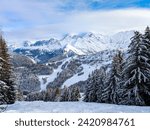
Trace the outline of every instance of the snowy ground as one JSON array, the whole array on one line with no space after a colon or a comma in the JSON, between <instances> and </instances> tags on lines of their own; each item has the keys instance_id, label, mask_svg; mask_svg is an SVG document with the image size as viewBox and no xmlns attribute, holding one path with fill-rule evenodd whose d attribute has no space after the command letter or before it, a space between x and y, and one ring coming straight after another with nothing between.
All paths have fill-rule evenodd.
<instances>
[{"instance_id":1,"label":"snowy ground","mask_svg":"<svg viewBox=\"0 0 150 130\"><path fill-rule=\"evenodd\" d=\"M15 104L11 105L9 105L6 111L8 113L16 113L14 112L23 113L150 113L150 107L131 106L116 105L108 104L93 103L77 102L46 102L40 101L30 102L26 102L22 101L24 102L16 102Z\"/></svg>"}]
</instances>

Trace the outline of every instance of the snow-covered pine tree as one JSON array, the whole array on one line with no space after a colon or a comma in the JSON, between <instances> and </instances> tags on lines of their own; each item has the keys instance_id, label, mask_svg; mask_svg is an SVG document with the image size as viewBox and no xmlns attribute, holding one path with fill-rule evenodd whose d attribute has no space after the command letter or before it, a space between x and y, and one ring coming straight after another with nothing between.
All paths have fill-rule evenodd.
<instances>
[{"instance_id":1,"label":"snow-covered pine tree","mask_svg":"<svg viewBox=\"0 0 150 130\"><path fill-rule=\"evenodd\" d=\"M145 44L146 44L147 48L147 52L149 56L149 58L148 62L150 63L150 28L147 26L145 30L145 33L144 33L142 38L144 39L142 39Z\"/></svg>"},{"instance_id":2,"label":"snow-covered pine tree","mask_svg":"<svg viewBox=\"0 0 150 130\"><path fill-rule=\"evenodd\" d=\"M145 30L145 34L144 32L142 39L143 37L142 41L145 46L146 44L147 50L143 50L146 51L144 52L148 54L147 55L148 59L147 64L150 65L150 28L147 26ZM146 89L146 93L143 97L146 105L150 106L150 85L148 86L146 86L148 87L144 89ZM150 83L150 80L149 81Z\"/></svg>"},{"instance_id":3,"label":"snow-covered pine tree","mask_svg":"<svg viewBox=\"0 0 150 130\"><path fill-rule=\"evenodd\" d=\"M70 89L69 97L69 101L79 101L80 96L80 92L78 88L79 87L74 87Z\"/></svg>"},{"instance_id":4,"label":"snow-covered pine tree","mask_svg":"<svg viewBox=\"0 0 150 130\"><path fill-rule=\"evenodd\" d=\"M52 90L50 89L52 88L47 88L45 94L44 102L45 101L51 101L51 99L50 95Z\"/></svg>"},{"instance_id":5,"label":"snow-covered pine tree","mask_svg":"<svg viewBox=\"0 0 150 130\"><path fill-rule=\"evenodd\" d=\"M53 101L60 101L60 98L61 92L60 88L57 87L54 92L55 94L55 100Z\"/></svg>"},{"instance_id":6,"label":"snow-covered pine tree","mask_svg":"<svg viewBox=\"0 0 150 130\"><path fill-rule=\"evenodd\" d=\"M15 102L16 98L16 89L15 89L16 87L14 83L14 80L12 74L12 68L10 62L10 55L9 57L7 46L5 41L2 36L1 34L0 36L0 57L4 60L1 64L0 79L1 81L5 82L8 87L7 91L5 91L5 96L7 96L3 98L5 98L6 101L7 99L7 104L11 104Z\"/></svg>"},{"instance_id":7,"label":"snow-covered pine tree","mask_svg":"<svg viewBox=\"0 0 150 130\"><path fill-rule=\"evenodd\" d=\"M42 90L40 93L41 100L44 101L45 100L46 92L45 90Z\"/></svg>"},{"instance_id":8,"label":"snow-covered pine tree","mask_svg":"<svg viewBox=\"0 0 150 130\"><path fill-rule=\"evenodd\" d=\"M4 83L4 82L0 80L0 105L5 104L6 104L7 99L5 98L7 97L6 92L8 88L9 87L5 84L7 83ZM2 64L4 61L0 56L0 73L2 70L1 71L2 68Z\"/></svg>"},{"instance_id":9,"label":"snow-covered pine tree","mask_svg":"<svg viewBox=\"0 0 150 130\"><path fill-rule=\"evenodd\" d=\"M7 84L2 81L0 81L0 105L5 104L7 104L7 99L8 101L6 93L5 92L7 91L8 87L9 86L5 85Z\"/></svg>"},{"instance_id":10,"label":"snow-covered pine tree","mask_svg":"<svg viewBox=\"0 0 150 130\"><path fill-rule=\"evenodd\" d=\"M61 103L62 102L65 101L69 101L69 89L65 86L62 91L60 98Z\"/></svg>"},{"instance_id":11,"label":"snow-covered pine tree","mask_svg":"<svg viewBox=\"0 0 150 130\"><path fill-rule=\"evenodd\" d=\"M84 94L84 98L83 101L88 102L89 102L89 94L91 89L92 83L92 77L90 73L87 80L86 89Z\"/></svg>"},{"instance_id":12,"label":"snow-covered pine tree","mask_svg":"<svg viewBox=\"0 0 150 130\"><path fill-rule=\"evenodd\" d=\"M78 101L80 97L81 99L80 90L78 86L76 86L75 89L75 95L77 99L78 97Z\"/></svg>"},{"instance_id":13,"label":"snow-covered pine tree","mask_svg":"<svg viewBox=\"0 0 150 130\"><path fill-rule=\"evenodd\" d=\"M150 28L147 26L145 30L145 33L143 35L143 41L147 46L148 52L150 49Z\"/></svg>"},{"instance_id":14,"label":"snow-covered pine tree","mask_svg":"<svg viewBox=\"0 0 150 130\"><path fill-rule=\"evenodd\" d=\"M147 48L147 52L149 56L148 55L149 58L148 63L150 63L150 28L147 26L145 30L145 33L143 35L143 39L142 39L145 44L146 44Z\"/></svg>"},{"instance_id":15,"label":"snow-covered pine tree","mask_svg":"<svg viewBox=\"0 0 150 130\"><path fill-rule=\"evenodd\" d=\"M54 101L55 99L55 89L53 88L49 88L51 87L47 88L44 101Z\"/></svg>"},{"instance_id":16,"label":"snow-covered pine tree","mask_svg":"<svg viewBox=\"0 0 150 130\"><path fill-rule=\"evenodd\" d=\"M50 92L51 101L55 101L56 97L56 88L51 88L51 94Z\"/></svg>"},{"instance_id":17,"label":"snow-covered pine tree","mask_svg":"<svg viewBox=\"0 0 150 130\"><path fill-rule=\"evenodd\" d=\"M85 96L84 101L87 102L97 102L97 94L96 94L98 90L99 85L99 81L98 70L97 69L93 72L92 73L91 77L89 76L87 89L85 93Z\"/></svg>"},{"instance_id":18,"label":"snow-covered pine tree","mask_svg":"<svg viewBox=\"0 0 150 130\"><path fill-rule=\"evenodd\" d=\"M103 91L106 86L105 82L106 83L105 79L106 81L106 71L104 67L101 67L98 71L98 76L97 74L98 78L98 89L96 93L97 97L97 102L102 103L103 102L102 98L103 100L102 94L103 96Z\"/></svg>"},{"instance_id":19,"label":"snow-covered pine tree","mask_svg":"<svg viewBox=\"0 0 150 130\"><path fill-rule=\"evenodd\" d=\"M118 92L120 88L120 83L122 71L123 57L122 52L120 51L118 51L116 55L113 57L112 66L110 73L110 78L108 82L109 82L108 85L108 89L111 89L109 90L110 92L110 102L116 104L119 102L119 95L118 97L119 92Z\"/></svg>"},{"instance_id":20,"label":"snow-covered pine tree","mask_svg":"<svg viewBox=\"0 0 150 130\"><path fill-rule=\"evenodd\" d=\"M6 97L5 93L4 92L8 89L6 88L5 87L5 83L0 80L0 105L7 103L6 102L4 97ZM0 73L2 70L2 64L4 61L0 56ZM0 108L0 110L1 110L1 109Z\"/></svg>"},{"instance_id":21,"label":"snow-covered pine tree","mask_svg":"<svg viewBox=\"0 0 150 130\"><path fill-rule=\"evenodd\" d=\"M146 43L141 39L143 39L142 34L140 34L137 30L132 38L129 46L128 55L126 62L123 69L123 73L124 81L122 95L123 93L122 99L120 103L122 104L131 105L148 105L148 103L146 103L145 96L150 98L150 93L149 89L150 83L149 85L150 75L150 65L148 62L149 56L148 47Z\"/></svg>"}]
</instances>

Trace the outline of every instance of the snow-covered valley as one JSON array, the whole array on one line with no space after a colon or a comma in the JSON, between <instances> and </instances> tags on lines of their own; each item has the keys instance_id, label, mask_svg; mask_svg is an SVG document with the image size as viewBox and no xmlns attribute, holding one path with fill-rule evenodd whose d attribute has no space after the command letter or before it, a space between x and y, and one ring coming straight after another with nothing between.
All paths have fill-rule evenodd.
<instances>
[{"instance_id":1,"label":"snow-covered valley","mask_svg":"<svg viewBox=\"0 0 150 130\"><path fill-rule=\"evenodd\" d=\"M107 112L150 112L150 107L130 106L124 106L125 103L120 103L124 105L113 105L118 103L108 101L106 102L104 101L105 99L98 98L98 93L102 94L108 85L112 66L112 62L117 53L118 53L118 58L125 60L127 56L127 50L129 45L131 41L130 39L133 35L133 31L129 31L125 32L121 32L111 36L106 36L98 34L90 33L81 34L75 35L66 35L63 39L59 40L54 39L38 41L34 43L28 42L24 42L22 46L15 48L9 48L13 51L12 54L12 63L15 69L15 72L17 84L22 93L21 102L17 102L12 105L8 105L6 112L72 112ZM84 103L78 93L83 93L86 95L86 90L90 90L95 85L100 87L90 93L93 100L87 101L84 97ZM123 93L120 94L119 88L118 97L122 97ZM74 101L78 101L80 98L80 102L72 102ZM74 92L74 97L72 96L72 92ZM87 102L96 102L94 103L86 103ZM141 104L133 104L136 105L145 105ZM106 103L111 103L113 104L103 104ZM72 98L76 97L76 99ZM120 51L120 58L119 56ZM98 85L101 84L102 86Z\"/></svg>"}]
</instances>

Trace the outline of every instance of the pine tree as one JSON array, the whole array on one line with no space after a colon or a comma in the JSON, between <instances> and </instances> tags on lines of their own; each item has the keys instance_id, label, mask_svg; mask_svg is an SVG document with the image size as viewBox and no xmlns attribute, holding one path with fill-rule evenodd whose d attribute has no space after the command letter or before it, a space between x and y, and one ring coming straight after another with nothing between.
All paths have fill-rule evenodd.
<instances>
[{"instance_id":1,"label":"pine tree","mask_svg":"<svg viewBox=\"0 0 150 130\"><path fill-rule=\"evenodd\" d=\"M142 40L145 45L146 45L147 49L147 52L145 49L146 53L148 53L148 58L149 56L148 61L149 65L150 63L150 28L148 27L146 27L145 32L146 33L144 33L142 38L144 38Z\"/></svg>"},{"instance_id":2,"label":"pine tree","mask_svg":"<svg viewBox=\"0 0 150 130\"><path fill-rule=\"evenodd\" d=\"M1 64L0 79L1 81L5 82L8 87L8 89L3 93L5 93L5 97L4 97L7 102L7 104L11 104L15 102L16 98L16 89L15 89L16 87L14 83L14 80L12 74L12 68L10 62L10 55L9 57L7 46L5 41L2 36L1 34L0 39L0 56L3 60L3 62Z\"/></svg>"},{"instance_id":3,"label":"pine tree","mask_svg":"<svg viewBox=\"0 0 150 130\"><path fill-rule=\"evenodd\" d=\"M53 88L49 88L51 87L47 88L44 101L54 101L54 92Z\"/></svg>"},{"instance_id":4,"label":"pine tree","mask_svg":"<svg viewBox=\"0 0 150 130\"><path fill-rule=\"evenodd\" d=\"M0 105L7 103L6 102L4 97L6 97L5 93L3 92L7 92L5 91L9 88L5 87L5 83L0 80ZM4 61L0 56L0 73L2 70L1 71L2 68L2 64Z\"/></svg>"},{"instance_id":5,"label":"pine tree","mask_svg":"<svg viewBox=\"0 0 150 130\"><path fill-rule=\"evenodd\" d=\"M106 75L105 82L103 88L101 90L101 102L104 103L111 103L110 95L111 93L111 88L109 84L111 83L109 83L110 81L110 77L111 73L109 71Z\"/></svg>"},{"instance_id":6,"label":"pine tree","mask_svg":"<svg viewBox=\"0 0 150 130\"><path fill-rule=\"evenodd\" d=\"M5 111L7 107L7 96L5 92L7 91L8 87L9 86L5 85L7 84L2 81L0 81L0 113ZM2 106L1 107L1 105L2 105Z\"/></svg>"},{"instance_id":7,"label":"pine tree","mask_svg":"<svg viewBox=\"0 0 150 130\"><path fill-rule=\"evenodd\" d=\"M93 72L92 79L92 83L91 90L89 94L89 102L97 102L98 98L97 97L97 93L99 86L99 79L98 70L97 69Z\"/></svg>"},{"instance_id":8,"label":"pine tree","mask_svg":"<svg viewBox=\"0 0 150 130\"><path fill-rule=\"evenodd\" d=\"M147 46L147 50L149 53L150 55L150 28L147 26L145 30L145 32L143 36L143 41L146 45ZM150 56L149 55L149 57L150 57ZM150 59L149 58L149 60L150 60Z\"/></svg>"},{"instance_id":9,"label":"pine tree","mask_svg":"<svg viewBox=\"0 0 150 130\"><path fill-rule=\"evenodd\" d=\"M145 32L142 38L143 38L142 41L145 46L146 44L147 50L146 49L144 50L147 55L148 61L147 60L149 66L150 64L150 28L147 26L145 30ZM150 86L148 87L147 85L147 89L146 87L147 91L146 93L143 97L145 102L145 104L150 106ZM148 81L149 82L150 82L150 80ZM149 68L148 66L147 68ZM150 84L150 83L147 83L149 84Z\"/></svg>"},{"instance_id":10,"label":"pine tree","mask_svg":"<svg viewBox=\"0 0 150 130\"><path fill-rule=\"evenodd\" d=\"M123 93L121 104L134 105L149 105L145 99L144 97L149 98L150 98L150 93L149 89L150 83L149 85L150 75L150 65L148 61L149 59L148 45L141 39L143 39L142 35L138 32L136 31L134 36L133 36L131 40L131 44L129 45L128 56L123 71L124 81L122 95Z\"/></svg>"},{"instance_id":11,"label":"pine tree","mask_svg":"<svg viewBox=\"0 0 150 130\"><path fill-rule=\"evenodd\" d=\"M76 86L75 89L75 95L77 99L78 97L78 101L80 97L81 99L80 90L78 86Z\"/></svg>"},{"instance_id":12,"label":"pine tree","mask_svg":"<svg viewBox=\"0 0 150 130\"><path fill-rule=\"evenodd\" d=\"M87 87L85 94L85 96L84 101L87 102L97 102L97 94L96 94L98 90L99 83L98 70L95 70L94 73L93 71L91 76L89 76Z\"/></svg>"},{"instance_id":13,"label":"pine tree","mask_svg":"<svg viewBox=\"0 0 150 130\"><path fill-rule=\"evenodd\" d=\"M93 74L89 75L87 86L87 87L86 91L84 95L85 95L84 100L86 102L102 102L102 92L105 87L106 74L105 69L104 67L99 68L101 69L97 69L93 72L91 73Z\"/></svg>"},{"instance_id":14,"label":"pine tree","mask_svg":"<svg viewBox=\"0 0 150 130\"><path fill-rule=\"evenodd\" d=\"M60 100L61 102L65 101L69 101L69 89L65 86L63 90L62 91L60 98Z\"/></svg>"},{"instance_id":15,"label":"pine tree","mask_svg":"<svg viewBox=\"0 0 150 130\"><path fill-rule=\"evenodd\" d=\"M87 80L86 89L84 95L84 99L82 99L86 102L89 102L89 95L91 88L92 84L91 80L92 82L92 77L90 73Z\"/></svg>"},{"instance_id":16,"label":"pine tree","mask_svg":"<svg viewBox=\"0 0 150 130\"><path fill-rule=\"evenodd\" d=\"M60 96L61 92L60 88L57 87L55 90L55 100L53 101L60 101Z\"/></svg>"},{"instance_id":17,"label":"pine tree","mask_svg":"<svg viewBox=\"0 0 150 130\"><path fill-rule=\"evenodd\" d=\"M46 96L46 91L44 90L43 89L40 93L41 100L44 101Z\"/></svg>"},{"instance_id":18,"label":"pine tree","mask_svg":"<svg viewBox=\"0 0 150 130\"><path fill-rule=\"evenodd\" d=\"M108 81L108 85L105 90L104 92L107 91L106 93L108 94L108 98L106 102L111 103L117 104L119 101L119 94L118 90L120 89L120 84L119 84L121 80L122 70L123 59L123 55L122 55L121 51L118 51L116 55L113 57L112 66L110 72L110 76Z\"/></svg>"},{"instance_id":19,"label":"pine tree","mask_svg":"<svg viewBox=\"0 0 150 130\"><path fill-rule=\"evenodd\" d=\"M97 97L97 102L102 103L103 103L103 89L104 91L106 84L106 80L105 82L106 78L106 71L104 67L101 67L98 72L98 76L97 74L98 78L98 89L96 93Z\"/></svg>"},{"instance_id":20,"label":"pine tree","mask_svg":"<svg viewBox=\"0 0 150 130\"><path fill-rule=\"evenodd\" d=\"M0 105L5 104L6 104L8 99L7 100L7 96L5 92L7 91L8 87L9 86L5 85L7 84L2 81L0 81Z\"/></svg>"},{"instance_id":21,"label":"pine tree","mask_svg":"<svg viewBox=\"0 0 150 130\"><path fill-rule=\"evenodd\" d=\"M70 89L69 101L79 101L80 96L80 92L78 87L74 87Z\"/></svg>"}]
</instances>

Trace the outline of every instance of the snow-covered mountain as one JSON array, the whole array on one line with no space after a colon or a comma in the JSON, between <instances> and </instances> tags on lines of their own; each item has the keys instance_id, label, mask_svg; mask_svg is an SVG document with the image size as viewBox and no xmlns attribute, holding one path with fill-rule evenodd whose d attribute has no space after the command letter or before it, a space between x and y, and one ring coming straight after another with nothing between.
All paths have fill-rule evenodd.
<instances>
[{"instance_id":1,"label":"snow-covered mountain","mask_svg":"<svg viewBox=\"0 0 150 130\"><path fill-rule=\"evenodd\" d=\"M76 35L66 35L60 42L62 46L65 46L65 50L68 51L70 50L78 54L79 55L85 55L98 52L101 51L107 50L122 49L127 49L128 46L130 42L130 38L133 36L134 32L132 31L127 31L125 32L120 32L113 35L109 36L98 34L93 33L89 32L90 33L84 33Z\"/></svg>"},{"instance_id":2,"label":"snow-covered mountain","mask_svg":"<svg viewBox=\"0 0 150 130\"><path fill-rule=\"evenodd\" d=\"M59 41L60 40L57 40L53 38L52 38L49 40L36 41L35 43L28 42L30 41L25 41L22 43L20 44L23 45L15 48L16 45L14 44L13 48L12 46L8 47L13 51L17 53L32 57L35 60L40 63L42 62L43 63L47 62L49 59L55 57L59 55L62 55L63 51L63 49Z\"/></svg>"},{"instance_id":3,"label":"snow-covered mountain","mask_svg":"<svg viewBox=\"0 0 150 130\"><path fill-rule=\"evenodd\" d=\"M111 36L111 39L110 46L113 46L114 49L127 50L128 48L128 46L130 42L132 37L133 37L134 33L134 31L126 31L124 32L119 32Z\"/></svg>"},{"instance_id":4,"label":"snow-covered mountain","mask_svg":"<svg viewBox=\"0 0 150 130\"><path fill-rule=\"evenodd\" d=\"M110 36L103 35L89 32L76 35L72 35L68 34L66 36L59 40L52 38L49 40L36 41L35 43L32 43L28 41L25 41L18 46L19 45L12 44L14 45L9 47L13 50L13 51L18 53L21 54L33 57L33 58L39 62L43 61L46 62L50 59L64 54L68 54L72 56L73 54L82 55L87 55L96 53L101 51L108 50L114 50L121 49L126 50L130 42L130 39L133 35L133 31L128 31L124 32L120 32Z\"/></svg>"},{"instance_id":5,"label":"snow-covered mountain","mask_svg":"<svg viewBox=\"0 0 150 130\"><path fill-rule=\"evenodd\" d=\"M34 73L37 81L37 76L41 85L41 90L46 89L46 87L56 87L73 86L77 85L81 87L81 91L84 91L84 86L89 74L96 69L104 66L109 69L112 58L118 49L125 52L130 42L130 38L134 35L133 31L129 31L125 32L120 32L113 35L107 36L99 34L91 33L84 33L76 35L66 35L63 39L59 40L52 38L48 40L37 41L33 43L28 41L23 42L19 45L10 46L11 50L19 54L27 56L30 60L34 61L35 59L34 65L28 65L24 66L20 65L18 60L18 56L14 57L15 64L19 65L17 70L19 74L23 72L27 75L32 78ZM50 73L47 74L47 67ZM36 69L40 70L40 74L38 70L38 73ZM25 67L24 68L20 70L21 67ZM26 78L29 80L31 79Z\"/></svg>"},{"instance_id":6,"label":"snow-covered mountain","mask_svg":"<svg viewBox=\"0 0 150 130\"><path fill-rule=\"evenodd\" d=\"M89 33L82 33L84 34L74 35L68 35L61 40L61 44L66 46L65 50L68 51L70 50L76 53L78 53L78 55L89 54L94 53L105 50L108 48L110 41L110 37L99 34Z\"/></svg>"}]
</instances>

